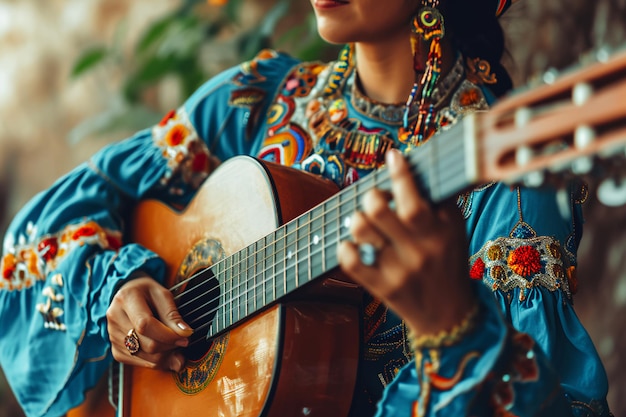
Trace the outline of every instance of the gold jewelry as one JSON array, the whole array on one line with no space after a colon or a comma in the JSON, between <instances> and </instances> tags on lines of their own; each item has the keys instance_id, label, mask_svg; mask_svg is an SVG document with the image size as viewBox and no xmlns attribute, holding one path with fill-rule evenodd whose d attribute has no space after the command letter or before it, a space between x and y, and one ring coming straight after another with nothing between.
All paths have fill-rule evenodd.
<instances>
[{"instance_id":1,"label":"gold jewelry","mask_svg":"<svg viewBox=\"0 0 626 417\"><path fill-rule=\"evenodd\" d=\"M417 336L410 330L408 335L411 346L414 351L418 351L424 349L435 349L445 347L449 347L458 343L468 334L474 329L480 309L478 303L476 303L473 308L469 311L461 322L448 331L442 331L434 335L423 335Z\"/></svg>"},{"instance_id":2,"label":"gold jewelry","mask_svg":"<svg viewBox=\"0 0 626 417\"><path fill-rule=\"evenodd\" d=\"M134 328L131 328L127 334L124 339L124 344L129 353L133 355L140 351L140 345L139 341L138 336Z\"/></svg>"}]
</instances>

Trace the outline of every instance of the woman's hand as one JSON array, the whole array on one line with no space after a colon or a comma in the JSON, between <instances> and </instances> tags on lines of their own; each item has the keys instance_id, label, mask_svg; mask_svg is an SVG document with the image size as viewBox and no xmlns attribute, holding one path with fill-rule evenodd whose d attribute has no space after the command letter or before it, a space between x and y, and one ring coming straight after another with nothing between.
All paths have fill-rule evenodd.
<instances>
[{"instance_id":1,"label":"woman's hand","mask_svg":"<svg viewBox=\"0 0 626 417\"><path fill-rule=\"evenodd\" d=\"M107 311L108 329L113 355L116 360L123 363L157 369L170 370L178 372L184 364L184 357L178 348L187 346L189 342L188 338L194 332L183 320L175 305L172 293L150 277L144 276L130 280L120 288L114 297ZM125 345L125 340L133 328L139 343L139 350L132 355Z\"/></svg>"},{"instance_id":2,"label":"woman's hand","mask_svg":"<svg viewBox=\"0 0 626 417\"><path fill-rule=\"evenodd\" d=\"M392 181L391 193L373 189L364 196L363 210L354 214L351 230L354 242L345 241L340 245L338 255L341 267L348 275L398 314L415 334L434 334L451 328L460 323L474 304L467 268L467 249L464 222L457 206L452 201L434 209L419 193L407 163L399 151L390 149L385 157ZM360 256L359 245L372 245L376 250L375 262L371 265L364 264ZM395 211L389 206L392 199L395 205Z\"/></svg>"}]
</instances>

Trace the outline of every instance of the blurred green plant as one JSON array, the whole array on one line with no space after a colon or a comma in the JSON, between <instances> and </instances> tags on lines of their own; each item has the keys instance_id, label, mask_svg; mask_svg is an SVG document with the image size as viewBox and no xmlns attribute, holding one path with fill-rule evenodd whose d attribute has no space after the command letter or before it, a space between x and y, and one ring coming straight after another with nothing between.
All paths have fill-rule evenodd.
<instances>
[{"instance_id":1,"label":"blurred green plant","mask_svg":"<svg viewBox=\"0 0 626 417\"><path fill-rule=\"evenodd\" d=\"M112 102L107 105L107 111L86 120L75 128L69 136L72 142L118 130L129 130L134 131L158 122L164 110L147 103L145 96L152 89L164 80L173 78L177 81L180 97L187 97L205 81L225 68L251 59L263 48L274 48L283 50L303 60L311 60L334 55L336 49L327 44L318 36L314 17L311 11L295 19L290 11L293 6L291 0L275 0L273 5L255 24L244 27L241 20L249 0L231 0L221 7L209 6L205 0L183 0L178 8L154 22L147 28L134 46L131 55L124 51L125 24L120 24L110 45L99 45L86 49L75 62L71 74L72 78L82 77L103 67L108 68L112 65L124 75Z\"/></svg>"}]
</instances>

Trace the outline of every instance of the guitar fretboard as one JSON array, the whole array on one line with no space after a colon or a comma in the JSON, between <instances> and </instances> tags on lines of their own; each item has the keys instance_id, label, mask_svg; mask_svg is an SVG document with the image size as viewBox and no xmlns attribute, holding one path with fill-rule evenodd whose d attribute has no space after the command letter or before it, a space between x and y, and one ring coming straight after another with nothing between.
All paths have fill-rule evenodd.
<instances>
[{"instance_id":1,"label":"guitar fretboard","mask_svg":"<svg viewBox=\"0 0 626 417\"><path fill-rule=\"evenodd\" d=\"M197 330L208 327L207 338L214 336L286 295L338 267L337 247L342 240L349 238L351 216L360 206L362 196L371 188L390 189L391 182L388 170L383 167L344 189L326 201L277 229L272 233L217 263L201 273L217 278L220 285L201 296L212 300L194 308L194 321L189 324ZM467 123L459 123L448 130L440 133L425 144L414 149L406 156L423 195L434 203L443 201L471 185L473 180L468 162L474 160L467 155L474 155L472 140L462 140ZM187 291L206 292L207 288L192 288ZM185 317L184 306L178 306Z\"/></svg>"}]
</instances>

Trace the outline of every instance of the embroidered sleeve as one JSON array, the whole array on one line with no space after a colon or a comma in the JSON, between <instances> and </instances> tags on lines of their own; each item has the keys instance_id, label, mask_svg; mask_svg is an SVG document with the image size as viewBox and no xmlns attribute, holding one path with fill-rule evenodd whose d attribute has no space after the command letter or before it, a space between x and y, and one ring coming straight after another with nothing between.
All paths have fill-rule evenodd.
<instances>
[{"instance_id":1,"label":"embroidered sleeve","mask_svg":"<svg viewBox=\"0 0 626 417\"><path fill-rule=\"evenodd\" d=\"M5 237L0 266L0 338L0 362L15 394L29 416L62 415L81 402L85 391L95 385L111 360L109 340L106 328L106 312L114 290L137 271L141 271L159 280L163 280L164 266L158 255L128 240L126 234L128 216L136 202L145 198L155 198L176 206L187 204L203 181L222 160L238 154L250 154L259 146L252 137L263 122L262 114L284 73L295 64L293 59L267 50L250 62L224 72L205 84L178 109L169 113L156 126L139 132L128 139L109 145L29 202L14 219Z\"/></svg>"},{"instance_id":2,"label":"embroidered sleeve","mask_svg":"<svg viewBox=\"0 0 626 417\"><path fill-rule=\"evenodd\" d=\"M480 302L479 321L472 331L452 345L446 343L440 346L426 345L415 350L415 360L401 370L396 378L388 387L379 406L378 417L405 415L414 417L458 415L503 416L566 416L571 415L560 387L558 377L541 351L530 336L516 331L506 324L487 288L477 285Z\"/></svg>"},{"instance_id":3,"label":"embroidered sleeve","mask_svg":"<svg viewBox=\"0 0 626 417\"><path fill-rule=\"evenodd\" d=\"M607 375L592 341L573 308L573 296L578 286L576 274L576 253L582 230L582 216L580 204L584 201L587 191L584 185L574 184L560 192L546 187L535 189L495 183L486 188L475 190L461 199L461 205L467 220L471 256L469 260L470 277L490 289L507 322L518 331L528 334L544 354L559 378L565 397L574 411L582 404L599 416L606 415Z\"/></svg>"}]
</instances>

